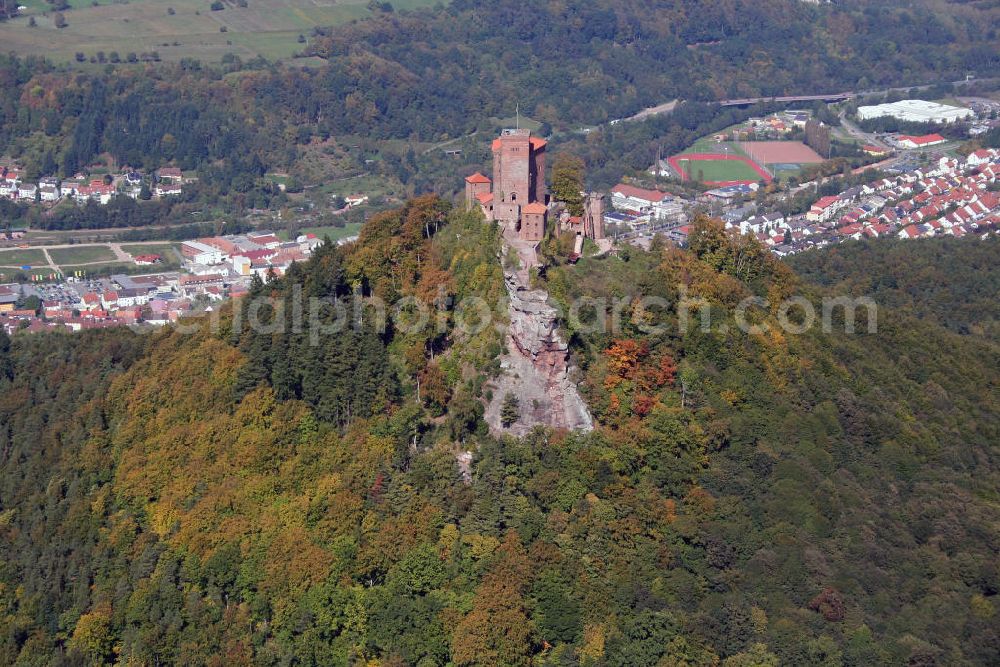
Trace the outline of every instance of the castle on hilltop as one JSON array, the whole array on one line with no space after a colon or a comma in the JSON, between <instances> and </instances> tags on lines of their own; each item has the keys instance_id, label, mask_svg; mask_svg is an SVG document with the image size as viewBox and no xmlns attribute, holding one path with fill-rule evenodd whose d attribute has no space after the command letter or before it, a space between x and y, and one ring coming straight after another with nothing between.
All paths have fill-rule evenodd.
<instances>
[{"instance_id":1,"label":"castle on hilltop","mask_svg":"<svg viewBox=\"0 0 1000 667\"><path fill-rule=\"evenodd\" d=\"M506 129L492 142L493 160L493 180L479 173L466 177L466 205L470 208L477 204L481 207L487 219L512 225L522 240L531 241L541 241L544 237L548 213L545 179L546 140L536 137L532 137L528 129Z\"/></svg>"},{"instance_id":2,"label":"castle on hilltop","mask_svg":"<svg viewBox=\"0 0 1000 667\"><path fill-rule=\"evenodd\" d=\"M478 172L465 178L465 202L467 209L479 206L487 220L512 226L521 240L535 242L543 240L548 222L549 210L545 181L547 141L532 136L528 129L506 129L492 142L493 162L493 180ZM585 212L583 218L569 218L560 221L563 229L573 229L580 236L591 238L603 238L603 197L590 192L585 199Z\"/></svg>"}]
</instances>

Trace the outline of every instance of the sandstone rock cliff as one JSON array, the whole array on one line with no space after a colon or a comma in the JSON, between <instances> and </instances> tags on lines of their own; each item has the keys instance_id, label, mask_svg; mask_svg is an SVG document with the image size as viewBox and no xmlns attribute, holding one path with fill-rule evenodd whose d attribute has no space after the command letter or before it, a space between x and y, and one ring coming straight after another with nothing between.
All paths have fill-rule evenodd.
<instances>
[{"instance_id":1,"label":"sandstone rock cliff","mask_svg":"<svg viewBox=\"0 0 1000 667\"><path fill-rule=\"evenodd\" d=\"M493 399L487 407L485 418L494 433L505 432L521 436L537 425L574 430L592 430L592 418L570 375L568 346L558 331L558 311L550 305L546 291L531 288L529 284L529 268L537 264L533 245L518 241L505 233L505 251L512 247L519 256L519 266L504 267L505 282L509 300L509 325L507 333L507 351L501 359L502 374L493 383ZM500 416L503 399L509 393L518 397L520 406L520 419L506 429L502 426Z\"/></svg>"}]
</instances>

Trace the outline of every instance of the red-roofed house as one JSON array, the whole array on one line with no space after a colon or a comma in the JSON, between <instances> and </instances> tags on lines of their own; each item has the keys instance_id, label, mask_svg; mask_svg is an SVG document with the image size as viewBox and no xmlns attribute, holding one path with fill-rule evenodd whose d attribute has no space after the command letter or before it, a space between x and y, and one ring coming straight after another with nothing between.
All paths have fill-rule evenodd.
<instances>
[{"instance_id":1,"label":"red-roofed house","mask_svg":"<svg viewBox=\"0 0 1000 667\"><path fill-rule=\"evenodd\" d=\"M861 224L856 222L851 224L841 227L836 230L838 235L845 237L851 237L856 239L860 238L863 229Z\"/></svg>"},{"instance_id":2,"label":"red-roofed house","mask_svg":"<svg viewBox=\"0 0 1000 667\"><path fill-rule=\"evenodd\" d=\"M979 149L968 156L966 160L967 164L971 166L978 166L990 162L995 157L1000 156L1000 151L988 149Z\"/></svg>"},{"instance_id":3,"label":"red-roofed house","mask_svg":"<svg viewBox=\"0 0 1000 667\"><path fill-rule=\"evenodd\" d=\"M806 215L806 219L813 222L829 220L841 209L847 206L848 202L835 196L824 196L814 203Z\"/></svg>"}]
</instances>

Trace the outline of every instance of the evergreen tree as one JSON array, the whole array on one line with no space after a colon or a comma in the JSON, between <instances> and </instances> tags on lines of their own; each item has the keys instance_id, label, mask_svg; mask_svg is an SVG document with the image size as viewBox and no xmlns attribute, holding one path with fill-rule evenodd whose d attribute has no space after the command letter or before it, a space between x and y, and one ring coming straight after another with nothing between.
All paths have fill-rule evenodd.
<instances>
[{"instance_id":1,"label":"evergreen tree","mask_svg":"<svg viewBox=\"0 0 1000 667\"><path fill-rule=\"evenodd\" d=\"M13 362L10 355L11 341L5 330L0 326L0 379L5 378L10 380L13 376Z\"/></svg>"},{"instance_id":2,"label":"evergreen tree","mask_svg":"<svg viewBox=\"0 0 1000 667\"><path fill-rule=\"evenodd\" d=\"M520 402L517 396L511 393L507 393L504 397L501 408L501 424L506 428L508 428L520 419Z\"/></svg>"}]
</instances>

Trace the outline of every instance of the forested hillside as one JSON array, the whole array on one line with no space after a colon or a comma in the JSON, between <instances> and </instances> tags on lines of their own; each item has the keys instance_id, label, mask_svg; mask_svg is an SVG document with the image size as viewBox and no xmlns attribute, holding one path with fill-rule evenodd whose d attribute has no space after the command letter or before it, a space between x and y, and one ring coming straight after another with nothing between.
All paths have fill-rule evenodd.
<instances>
[{"instance_id":1,"label":"forested hillside","mask_svg":"<svg viewBox=\"0 0 1000 667\"><path fill-rule=\"evenodd\" d=\"M655 295L674 303L679 284L711 303L715 327L680 329L673 314L661 333L644 333L626 312L624 330L613 335L572 330L572 347L598 428L587 436L538 431L523 440L491 438L482 422L483 380L492 373L500 339L495 329L463 334L452 306L443 306L443 328L405 334L400 314L383 331L367 323L348 338L310 337L359 295L439 297L448 305L474 295L493 302L503 291L494 229L428 196L374 219L354 247L328 247L284 279L254 288L254 297L302 293L323 299L319 319L290 334L240 333L230 312L215 331L163 331L147 338L123 331L70 336L18 336L0 351L0 664L620 665L988 665L1000 661L998 535L1000 348L985 335L953 333L919 311L879 310L877 333L743 334L734 325L734 307L746 296L824 295L754 244L735 246L714 223L699 222L689 251L658 248L552 268L544 281L554 298ZM939 261L959 265L967 244L945 245ZM467 477L455 457L465 449L475 452ZM775 324L772 311L751 311L755 323Z\"/></svg>"},{"instance_id":2,"label":"forested hillside","mask_svg":"<svg viewBox=\"0 0 1000 667\"><path fill-rule=\"evenodd\" d=\"M697 102L757 95L861 90L963 79L970 71L983 78L998 73L996 9L988 3L852 2L816 5L796 0L739 0L707 3L694 0L606 0L551 3L538 0L456 0L446 6L413 12L379 12L377 17L320 31L309 43L310 67L231 59L215 67L187 58L176 64L109 65L106 70L78 72L33 58L0 56L0 153L22 160L30 176L54 172L68 177L103 153L119 164L151 170L169 162L198 172L206 200L235 209L265 206L276 194L265 170L292 167L310 142L335 140L330 150L348 171L371 164L409 184L417 167L415 154L391 141L433 142L464 136L514 114L515 107L553 128L569 130L630 115L645 107L677 98ZM699 122L709 121L714 112L698 105ZM598 161L634 146L613 146ZM413 182L417 193L428 182Z\"/></svg>"},{"instance_id":3,"label":"forested hillside","mask_svg":"<svg viewBox=\"0 0 1000 667\"><path fill-rule=\"evenodd\" d=\"M388 121L390 131L422 134L437 131L431 119L448 118L452 127L472 129L483 116L509 117L513 100L520 101L521 109L551 124L604 122L674 98L702 101L755 96L858 90L962 78L967 68L983 75L1000 67L994 48L978 49L977 43L996 45L997 34L989 22L997 10L981 4L949 5L946 11L932 2L898 3L856 1L826 5L784 0L735 0L731 2L705 2L698 0L595 0L551 3L540 0L454 0L446 10L403 16L386 15L339 29L310 47L313 52L329 59L328 82L379 83L359 86L347 100L356 113L340 122Z\"/></svg>"},{"instance_id":4,"label":"forested hillside","mask_svg":"<svg viewBox=\"0 0 1000 667\"><path fill-rule=\"evenodd\" d=\"M853 296L869 295L880 303L919 318L936 322L958 333L982 335L1000 341L1000 267L996 260L1000 252L1000 239L994 236L981 241L977 239L961 242L945 238L911 243L895 240L841 244L824 252L792 257L788 262L806 279L829 288L831 292L847 293Z\"/></svg>"}]
</instances>

